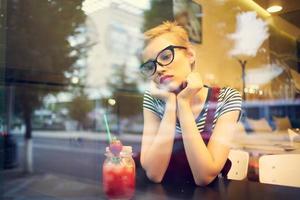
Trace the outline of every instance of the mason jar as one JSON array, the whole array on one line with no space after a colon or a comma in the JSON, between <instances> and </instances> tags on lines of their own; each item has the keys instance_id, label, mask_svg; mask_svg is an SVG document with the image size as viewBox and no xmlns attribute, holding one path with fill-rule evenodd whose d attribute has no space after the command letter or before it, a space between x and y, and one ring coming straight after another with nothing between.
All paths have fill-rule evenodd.
<instances>
[{"instance_id":1,"label":"mason jar","mask_svg":"<svg viewBox=\"0 0 300 200\"><path fill-rule=\"evenodd\" d=\"M102 174L103 180L103 188L105 193L109 199L129 199L133 196L135 189L135 163L132 157L132 146L123 146L122 150L119 155L115 155L109 151L109 147L106 147L106 151L105 154L106 158L103 164Z\"/></svg>"}]
</instances>

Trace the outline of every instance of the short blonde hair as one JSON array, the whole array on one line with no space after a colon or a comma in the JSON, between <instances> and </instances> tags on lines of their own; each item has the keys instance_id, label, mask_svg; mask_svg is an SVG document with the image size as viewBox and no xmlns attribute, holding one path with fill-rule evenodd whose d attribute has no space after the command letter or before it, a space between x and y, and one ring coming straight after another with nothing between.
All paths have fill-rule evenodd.
<instances>
[{"instance_id":1,"label":"short blonde hair","mask_svg":"<svg viewBox=\"0 0 300 200\"><path fill-rule=\"evenodd\" d=\"M145 46L149 44L150 41L159 36L163 34L170 33L172 34L177 38L181 45L185 45L189 44L189 40L187 31L175 21L174 22L166 21L161 24L145 32L144 33L144 38Z\"/></svg>"}]
</instances>

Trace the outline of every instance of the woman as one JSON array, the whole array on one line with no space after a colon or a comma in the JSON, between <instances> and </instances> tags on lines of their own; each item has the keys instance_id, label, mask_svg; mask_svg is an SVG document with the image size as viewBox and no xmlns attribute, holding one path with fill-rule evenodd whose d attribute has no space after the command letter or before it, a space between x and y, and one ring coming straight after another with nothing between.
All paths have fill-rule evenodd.
<instances>
[{"instance_id":1,"label":"woman","mask_svg":"<svg viewBox=\"0 0 300 200\"><path fill-rule=\"evenodd\" d=\"M144 33L145 35L146 43L143 55L144 62L141 66L141 71L144 75L148 76L151 82L150 90L145 92L144 97L143 109L144 117L144 126L140 160L148 178L154 182L158 183L166 181L193 181L196 185L203 186L212 182L222 170L227 160L229 149L229 144L236 124L240 117L241 105L241 97L238 91L231 88L210 88L203 85L200 74L194 71L195 65L195 52L188 40L188 36L185 30L174 22L166 22Z\"/></svg>"}]
</instances>

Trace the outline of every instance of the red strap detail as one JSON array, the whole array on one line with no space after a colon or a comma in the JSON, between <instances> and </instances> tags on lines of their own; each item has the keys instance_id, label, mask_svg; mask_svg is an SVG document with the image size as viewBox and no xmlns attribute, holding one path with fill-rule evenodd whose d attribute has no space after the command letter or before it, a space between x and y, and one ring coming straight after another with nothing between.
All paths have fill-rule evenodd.
<instances>
[{"instance_id":1,"label":"red strap detail","mask_svg":"<svg viewBox=\"0 0 300 200\"><path fill-rule=\"evenodd\" d=\"M212 93L209 98L208 105L208 109L205 122L204 128L201 134L202 134L203 139L209 139L211 134L212 134L212 130L214 118L217 107L218 101L218 97L220 92L220 88L214 87L212 89Z\"/></svg>"}]
</instances>

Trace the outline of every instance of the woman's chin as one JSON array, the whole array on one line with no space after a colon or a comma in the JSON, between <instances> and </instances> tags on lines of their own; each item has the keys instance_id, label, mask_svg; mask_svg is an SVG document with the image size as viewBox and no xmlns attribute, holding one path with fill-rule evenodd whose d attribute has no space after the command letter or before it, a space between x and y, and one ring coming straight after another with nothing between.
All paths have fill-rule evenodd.
<instances>
[{"instance_id":1,"label":"woman's chin","mask_svg":"<svg viewBox=\"0 0 300 200\"><path fill-rule=\"evenodd\" d=\"M184 83L179 84L175 82L171 82L169 83L164 85L160 85L160 88L166 91L171 92L177 94L183 89L185 88L185 87Z\"/></svg>"},{"instance_id":2,"label":"woman's chin","mask_svg":"<svg viewBox=\"0 0 300 200\"><path fill-rule=\"evenodd\" d=\"M175 94L176 94L176 95L180 93L181 90L178 88L177 89L170 91Z\"/></svg>"},{"instance_id":3,"label":"woman's chin","mask_svg":"<svg viewBox=\"0 0 300 200\"><path fill-rule=\"evenodd\" d=\"M178 85L180 86L176 85L177 86L173 85L173 87L170 87L169 91L176 94L180 93L184 88L183 84Z\"/></svg>"}]
</instances>

